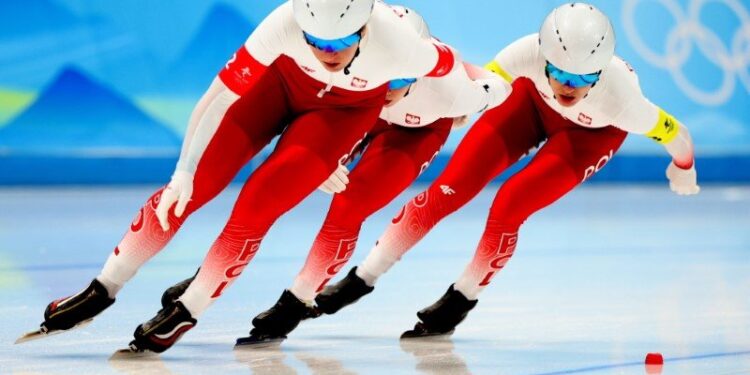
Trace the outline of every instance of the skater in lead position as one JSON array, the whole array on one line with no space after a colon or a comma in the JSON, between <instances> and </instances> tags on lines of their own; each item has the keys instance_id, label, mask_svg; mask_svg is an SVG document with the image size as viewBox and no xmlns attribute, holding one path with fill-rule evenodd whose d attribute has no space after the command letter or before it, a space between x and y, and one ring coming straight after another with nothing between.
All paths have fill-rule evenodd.
<instances>
[{"instance_id":1,"label":"skater in lead position","mask_svg":"<svg viewBox=\"0 0 750 375\"><path fill-rule=\"evenodd\" d=\"M338 283L329 286L315 298L319 309L330 315L372 291L377 279L389 269L442 219L467 203L493 179L539 144L546 141L527 166L507 180L499 189L490 209L485 229L472 260L459 278L438 301L417 313L420 320L413 329L403 333L402 338L450 334L476 304L479 294L506 264L516 249L519 227L534 213L551 204L602 169L617 151L628 133L643 134L662 144L673 159L665 172L672 190L681 195L697 194L699 190L694 162L693 145L687 129L671 115L646 99L642 94L636 74L626 62L614 55L615 37L609 18L589 4L575 3L558 7L545 20L539 33L523 37L501 51L487 67L512 83L513 90L508 99L495 109L485 112L461 142L445 170L430 187L407 204L380 238L366 259Z\"/></svg>"},{"instance_id":2,"label":"skater in lead position","mask_svg":"<svg viewBox=\"0 0 750 375\"><path fill-rule=\"evenodd\" d=\"M440 78L400 79L390 83L385 105L376 126L358 148L365 149L351 175L343 164L320 189L335 194L324 223L314 242L304 266L291 287L283 292L276 304L253 319L253 327L248 337L238 339L237 345L247 345L283 340L310 312L310 308L316 295L345 264L354 252L361 225L368 217L387 204L411 184L421 172L427 168L446 140L454 123L464 121L465 117L498 105L510 93L510 85L500 77L478 67L466 66L477 75L473 80L462 65L457 65L450 74ZM401 7L393 7L396 12L406 19L426 38L430 38L428 27L415 11ZM176 300L193 279L188 279L169 289L163 300Z\"/></svg>"},{"instance_id":3,"label":"skater in lead position","mask_svg":"<svg viewBox=\"0 0 750 375\"><path fill-rule=\"evenodd\" d=\"M170 183L151 197L137 215L126 235L108 259L100 275L81 293L49 303L38 336L68 330L90 320L113 303L116 294L144 263L165 247L188 216L223 190L242 166L277 135L284 132L273 152L246 181L227 224L209 251L195 280L180 299L164 308L152 319L136 328L130 350L161 352L167 349L197 323L197 319L234 281L256 253L265 234L276 219L311 193L336 170L338 165L373 126L384 103L388 82L403 77L444 76L453 69L455 56L448 46L421 38L414 29L385 4L371 0L292 0L277 8L263 21L222 71L197 106L185 142L180 160Z\"/></svg>"}]
</instances>

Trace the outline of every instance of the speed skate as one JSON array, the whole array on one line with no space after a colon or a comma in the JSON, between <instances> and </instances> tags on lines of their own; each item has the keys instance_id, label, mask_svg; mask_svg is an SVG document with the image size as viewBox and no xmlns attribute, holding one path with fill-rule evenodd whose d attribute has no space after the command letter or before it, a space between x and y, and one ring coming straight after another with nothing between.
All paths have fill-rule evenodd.
<instances>
[{"instance_id":1,"label":"speed skate","mask_svg":"<svg viewBox=\"0 0 750 375\"><path fill-rule=\"evenodd\" d=\"M44 338L53 335L77 329L85 327L93 321L93 318L82 322L69 329L54 329L50 330L43 325L41 325L39 329L24 334L17 339L13 344L19 344Z\"/></svg>"}]
</instances>

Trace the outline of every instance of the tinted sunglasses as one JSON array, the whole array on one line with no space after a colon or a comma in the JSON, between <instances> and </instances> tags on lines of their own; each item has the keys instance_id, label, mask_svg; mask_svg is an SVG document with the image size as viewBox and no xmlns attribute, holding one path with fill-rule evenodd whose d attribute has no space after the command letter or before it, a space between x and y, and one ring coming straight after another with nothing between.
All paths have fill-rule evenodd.
<instances>
[{"instance_id":1,"label":"tinted sunglasses","mask_svg":"<svg viewBox=\"0 0 750 375\"><path fill-rule=\"evenodd\" d=\"M351 35L343 38L330 40L318 38L305 32L303 34L307 44L323 52L330 53L338 52L354 45L361 40L361 35L359 31Z\"/></svg>"},{"instance_id":2,"label":"tinted sunglasses","mask_svg":"<svg viewBox=\"0 0 750 375\"><path fill-rule=\"evenodd\" d=\"M546 71L550 76L562 84L570 87L577 88L592 85L598 81L601 75L601 71L595 73L585 74L576 74L570 73L556 67L549 62L547 62Z\"/></svg>"}]
</instances>

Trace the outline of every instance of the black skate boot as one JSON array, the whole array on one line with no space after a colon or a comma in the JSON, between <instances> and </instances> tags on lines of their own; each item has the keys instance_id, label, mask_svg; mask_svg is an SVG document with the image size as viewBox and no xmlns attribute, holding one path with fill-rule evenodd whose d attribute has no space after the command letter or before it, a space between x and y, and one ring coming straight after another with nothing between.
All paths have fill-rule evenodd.
<instances>
[{"instance_id":1,"label":"black skate boot","mask_svg":"<svg viewBox=\"0 0 750 375\"><path fill-rule=\"evenodd\" d=\"M457 325L465 319L468 314L476 305L479 300L469 300L451 285L445 294L435 303L419 311L417 315L421 321L417 323L413 329L405 332L401 335L401 339L416 338L443 335L449 335L453 333Z\"/></svg>"},{"instance_id":2,"label":"black skate boot","mask_svg":"<svg viewBox=\"0 0 750 375\"><path fill-rule=\"evenodd\" d=\"M374 286L368 286L365 281L356 275L356 271L357 267L353 267L346 276L346 277L334 284L327 286L315 299L318 310L322 313L331 315L337 312L344 307L354 303L364 296L374 290Z\"/></svg>"},{"instance_id":3,"label":"black skate boot","mask_svg":"<svg viewBox=\"0 0 750 375\"><path fill-rule=\"evenodd\" d=\"M300 300L288 290L284 291L274 306L256 316L252 321L254 327L250 332L250 336L237 339L236 346L246 346L250 345L278 343L286 339L287 335L298 326L298 324L310 314L311 307Z\"/></svg>"},{"instance_id":4,"label":"black skate boot","mask_svg":"<svg viewBox=\"0 0 750 375\"><path fill-rule=\"evenodd\" d=\"M194 327L198 322L193 318L181 301L176 301L168 307L161 309L155 317L137 327L134 333L135 338L129 345L129 351L135 353L139 353L148 351L157 353L161 353L168 349L188 331Z\"/></svg>"},{"instance_id":5,"label":"black skate boot","mask_svg":"<svg viewBox=\"0 0 750 375\"><path fill-rule=\"evenodd\" d=\"M99 314L115 302L115 299L110 298L107 290L98 280L94 279L86 289L72 296L56 300L49 304L46 309L44 315L44 321L38 330L30 332L17 339L16 344L40 338L87 325Z\"/></svg>"},{"instance_id":6,"label":"black skate boot","mask_svg":"<svg viewBox=\"0 0 750 375\"><path fill-rule=\"evenodd\" d=\"M166 289L161 298L161 303L163 308L167 308L176 302L182 295L190 285L195 279L200 269L199 267L195 274L191 277L180 282Z\"/></svg>"}]
</instances>

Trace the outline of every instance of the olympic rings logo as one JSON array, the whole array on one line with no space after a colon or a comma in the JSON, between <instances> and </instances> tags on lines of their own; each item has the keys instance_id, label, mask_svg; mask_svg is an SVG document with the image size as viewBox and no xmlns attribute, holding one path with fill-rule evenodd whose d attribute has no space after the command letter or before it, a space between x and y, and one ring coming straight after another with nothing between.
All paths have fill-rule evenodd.
<instances>
[{"instance_id":1,"label":"olympic rings logo","mask_svg":"<svg viewBox=\"0 0 750 375\"><path fill-rule=\"evenodd\" d=\"M661 53L654 51L644 43L635 24L635 10L642 0L625 0L623 7L623 21L626 35L636 51L647 61L657 67L668 70L673 79L688 97L702 105L720 105L730 100L735 90L736 76L750 94L750 13L738 0L689 0L686 14L675 0L657 0L674 18L676 25L667 34L665 50ZM732 37L731 46L726 46L715 32L701 23L700 13L708 2L716 2L728 7L738 18L741 24ZM723 70L721 86L714 90L705 90L697 87L684 75L683 68L693 52L693 45L697 46L698 51L709 61Z\"/></svg>"}]
</instances>

